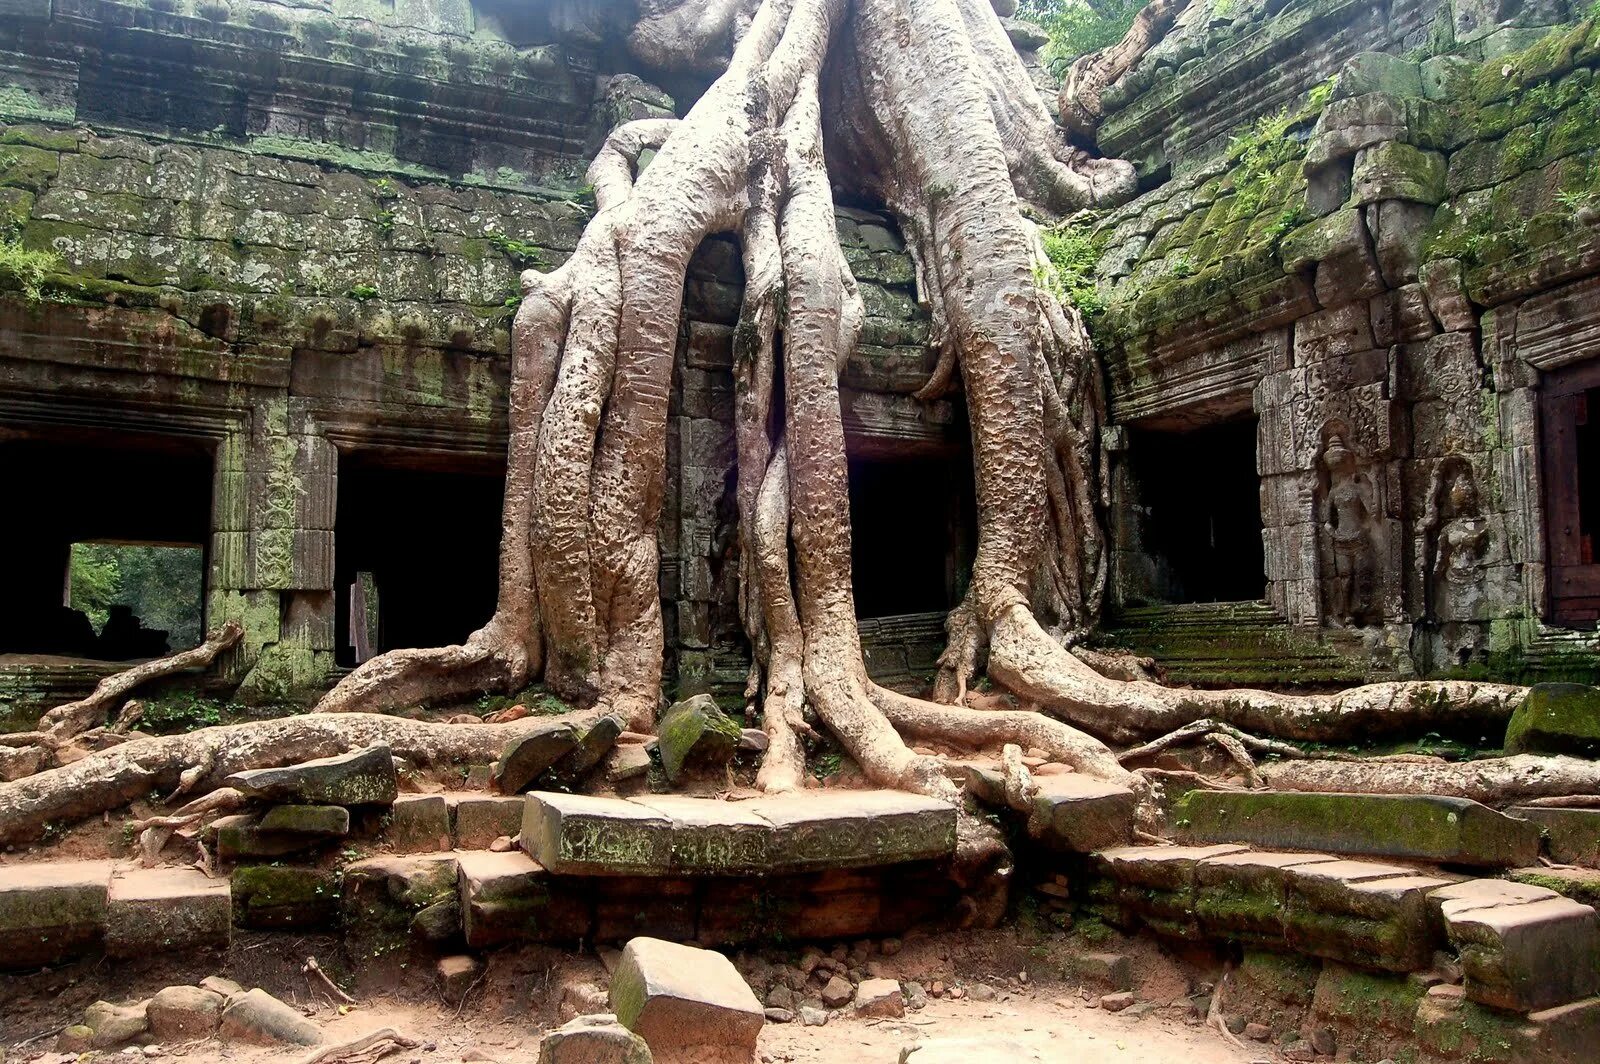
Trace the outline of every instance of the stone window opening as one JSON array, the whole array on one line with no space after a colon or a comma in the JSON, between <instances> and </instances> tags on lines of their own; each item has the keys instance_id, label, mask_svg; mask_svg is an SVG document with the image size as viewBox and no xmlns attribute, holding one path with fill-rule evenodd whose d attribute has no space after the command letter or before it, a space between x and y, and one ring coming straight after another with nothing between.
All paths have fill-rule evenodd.
<instances>
[{"instance_id":1,"label":"stone window opening","mask_svg":"<svg viewBox=\"0 0 1600 1064\"><path fill-rule=\"evenodd\" d=\"M1546 375L1541 383L1540 402L1542 456L1541 465L1550 582L1548 620L1559 625L1593 627L1600 618L1600 515L1600 364L1589 363Z\"/></svg>"},{"instance_id":2,"label":"stone window opening","mask_svg":"<svg viewBox=\"0 0 1600 1064\"><path fill-rule=\"evenodd\" d=\"M336 662L348 668L390 649L459 644L491 617L495 605L505 461L469 455L354 450L340 452L335 533Z\"/></svg>"},{"instance_id":3,"label":"stone window opening","mask_svg":"<svg viewBox=\"0 0 1600 1064\"><path fill-rule=\"evenodd\" d=\"M1257 421L1249 417L1201 427L1131 429L1129 436L1129 458L1136 487L1142 548L1151 563L1149 594L1157 603L1176 604L1254 601L1264 599L1266 586L1259 476L1256 463Z\"/></svg>"},{"instance_id":4,"label":"stone window opening","mask_svg":"<svg viewBox=\"0 0 1600 1064\"><path fill-rule=\"evenodd\" d=\"M955 456L851 457L849 471L849 490L853 578L857 618L871 618L946 611L958 604L969 579L977 532L970 457L963 453Z\"/></svg>"},{"instance_id":5,"label":"stone window opening","mask_svg":"<svg viewBox=\"0 0 1600 1064\"><path fill-rule=\"evenodd\" d=\"M204 637L214 458L212 443L193 438L71 427L0 431L0 488L13 506L14 519L0 524L0 557L7 558L7 608L0 616L0 654L40 655L116 662L154 658L195 645Z\"/></svg>"}]
</instances>

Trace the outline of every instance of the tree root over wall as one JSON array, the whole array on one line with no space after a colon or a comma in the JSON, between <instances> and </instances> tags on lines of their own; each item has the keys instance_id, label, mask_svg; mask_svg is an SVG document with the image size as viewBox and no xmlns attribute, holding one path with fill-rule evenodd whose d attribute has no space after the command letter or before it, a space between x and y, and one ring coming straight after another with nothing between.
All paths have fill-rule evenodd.
<instances>
[{"instance_id":1,"label":"tree root over wall","mask_svg":"<svg viewBox=\"0 0 1600 1064\"><path fill-rule=\"evenodd\" d=\"M1094 158L1063 140L987 0L691 0L657 5L633 32L634 53L662 66L723 71L683 119L632 122L613 131L589 170L598 210L568 262L549 273L527 272L513 329L509 448L496 614L461 646L385 653L344 678L310 717L136 742L0 789L0 840L26 836L46 819L83 815L181 778L356 747L383 735L400 751L432 757L491 756L512 732L490 726L423 725L363 714L543 681L566 699L620 713L635 730L652 729L662 686L663 632L656 573L671 385L686 267L706 236L739 234L747 283L734 343L741 614L756 659L747 689L772 739L758 782L774 792L800 787L808 719L834 734L876 785L953 796L939 760L910 750L904 735L961 746L1036 745L1078 771L1133 782L1105 742L1146 739L1205 718L1270 737L1335 742L1375 734L1503 723L1524 693L1519 687L1458 682L1376 684L1333 695L1174 690L1142 679L1110 679L1069 650L1096 621L1108 574L1099 440L1104 408L1102 374L1079 314L1050 293L1054 275L1034 219L1127 200L1136 190L1129 163ZM949 639L931 701L882 690L867 677L853 608L847 470L838 381L864 312L835 232L833 189L888 206L905 233L940 359L921 399L945 394L959 377L970 421L980 527L969 589L948 620ZM984 712L960 706L984 659L989 678L1041 711ZM1143 48L1159 33L1145 20Z\"/></svg>"}]
</instances>

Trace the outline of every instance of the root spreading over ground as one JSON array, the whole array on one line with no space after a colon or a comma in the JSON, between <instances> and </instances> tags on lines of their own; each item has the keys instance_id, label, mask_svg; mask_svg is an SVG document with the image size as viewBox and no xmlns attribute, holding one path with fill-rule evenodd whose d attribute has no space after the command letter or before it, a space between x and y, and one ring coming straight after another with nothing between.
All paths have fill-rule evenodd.
<instances>
[{"instance_id":1,"label":"root spreading over ground","mask_svg":"<svg viewBox=\"0 0 1600 1064\"><path fill-rule=\"evenodd\" d=\"M277 758L317 756L384 737L399 751L449 759L493 752L511 733L499 727L423 725L369 714L491 690L514 691L537 679L575 704L600 706L652 731L662 688L663 632L656 573L671 384L686 266L705 237L730 232L739 236L747 282L734 345L741 612L755 660L747 689L772 740L758 783L774 792L800 787L808 719L835 735L875 784L948 796L953 788L937 759L913 753L906 736L969 746L1037 746L1078 770L1108 779L1131 779L1105 741L1140 741L1204 719L1265 736L1328 742L1387 732L1503 722L1524 694L1519 687L1459 682L1380 683L1329 696L1170 689L1115 668L1098 671L1070 649L1096 622L1108 571L1099 439L1104 413L1102 373L1078 312L1055 297L1037 221L1128 199L1136 190L1130 164L1097 158L1064 140L988 0L689 0L652 4L630 40L635 54L660 67L722 72L683 119L630 122L611 133L589 170L598 208L571 259L550 273L526 272L513 337L510 437L496 613L461 646L390 651L343 678L311 717L132 743L0 789L0 840L28 835L46 817L87 814L93 804ZM980 528L969 588L948 622L949 639L931 701L884 690L867 677L853 608L847 470L838 377L863 319L862 303L835 234L833 192L841 188L856 200L884 204L905 234L940 360L921 399L962 388L970 423ZM1177 11L1164 2L1100 63L1102 79L1126 70ZM980 711L960 705L979 669L1034 710Z\"/></svg>"}]
</instances>

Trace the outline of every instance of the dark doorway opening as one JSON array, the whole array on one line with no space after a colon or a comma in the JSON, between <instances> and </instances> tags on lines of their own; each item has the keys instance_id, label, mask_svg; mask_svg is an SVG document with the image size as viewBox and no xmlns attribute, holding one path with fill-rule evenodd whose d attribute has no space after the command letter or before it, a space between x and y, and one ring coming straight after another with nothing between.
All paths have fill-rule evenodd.
<instances>
[{"instance_id":1,"label":"dark doorway opening","mask_svg":"<svg viewBox=\"0 0 1600 1064\"><path fill-rule=\"evenodd\" d=\"M1156 599L1169 604L1257 600L1265 595L1265 572L1259 478L1256 467L1256 422L1253 418L1182 431L1135 430L1130 435L1130 456L1142 517L1143 547L1153 563Z\"/></svg>"},{"instance_id":2,"label":"dark doorway opening","mask_svg":"<svg viewBox=\"0 0 1600 1064\"><path fill-rule=\"evenodd\" d=\"M340 454L336 525L337 661L346 667L389 649L457 645L490 618L495 607L504 480L504 463L481 459L357 451Z\"/></svg>"},{"instance_id":3,"label":"dark doorway opening","mask_svg":"<svg viewBox=\"0 0 1600 1064\"><path fill-rule=\"evenodd\" d=\"M1557 624L1592 627L1600 615L1600 519L1600 363L1588 363L1545 375L1540 386L1541 468L1550 579L1549 620Z\"/></svg>"},{"instance_id":4,"label":"dark doorway opening","mask_svg":"<svg viewBox=\"0 0 1600 1064\"><path fill-rule=\"evenodd\" d=\"M4 566L8 602L0 617L0 653L44 654L118 661L154 657L195 644L203 628L205 555L210 526L213 455L206 440L75 429L68 431L42 430L0 439L0 490L9 503L9 519L0 523L0 565Z\"/></svg>"},{"instance_id":5,"label":"dark doorway opening","mask_svg":"<svg viewBox=\"0 0 1600 1064\"><path fill-rule=\"evenodd\" d=\"M849 480L853 581L857 617L879 617L947 610L958 604L969 579L976 538L976 518L970 458L964 454L955 457L851 458Z\"/></svg>"}]
</instances>

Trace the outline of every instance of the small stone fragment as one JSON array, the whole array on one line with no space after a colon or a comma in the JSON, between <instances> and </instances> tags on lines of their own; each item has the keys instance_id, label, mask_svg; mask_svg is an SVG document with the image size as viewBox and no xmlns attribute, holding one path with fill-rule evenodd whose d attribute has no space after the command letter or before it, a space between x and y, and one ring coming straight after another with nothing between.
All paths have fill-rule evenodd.
<instances>
[{"instance_id":1,"label":"small stone fragment","mask_svg":"<svg viewBox=\"0 0 1600 1064\"><path fill-rule=\"evenodd\" d=\"M593 771L613 748L625 725L620 717L607 714L592 724L577 741L575 746L552 765L539 781L541 786L564 788L574 787Z\"/></svg>"},{"instance_id":2,"label":"small stone fragment","mask_svg":"<svg viewBox=\"0 0 1600 1064\"><path fill-rule=\"evenodd\" d=\"M58 1052L76 1055L86 1053L93 1049L94 1031L86 1025L78 1024L66 1027L58 1034L56 1047Z\"/></svg>"},{"instance_id":3,"label":"small stone fragment","mask_svg":"<svg viewBox=\"0 0 1600 1064\"><path fill-rule=\"evenodd\" d=\"M792 1023L796 1018L795 1013L789 1009L777 1007L767 1007L765 1011L765 1016L768 1022L779 1023Z\"/></svg>"},{"instance_id":4,"label":"small stone fragment","mask_svg":"<svg viewBox=\"0 0 1600 1064\"><path fill-rule=\"evenodd\" d=\"M1271 1029L1263 1024L1256 1022L1248 1022L1242 1031L1245 1037L1254 1041L1263 1042L1268 1041L1271 1036Z\"/></svg>"},{"instance_id":5,"label":"small stone fragment","mask_svg":"<svg viewBox=\"0 0 1600 1064\"><path fill-rule=\"evenodd\" d=\"M1099 1003L1099 1007L1108 1012L1118 1012L1128 1008L1135 1003L1135 996L1130 992L1118 992L1101 996Z\"/></svg>"},{"instance_id":6,"label":"small stone fragment","mask_svg":"<svg viewBox=\"0 0 1600 1064\"><path fill-rule=\"evenodd\" d=\"M208 1037L218 1029L225 1000L223 996L210 990L195 986L170 986L160 991L151 998L147 1008L147 1016L150 1033L158 1040L184 1040Z\"/></svg>"},{"instance_id":7,"label":"small stone fragment","mask_svg":"<svg viewBox=\"0 0 1600 1064\"><path fill-rule=\"evenodd\" d=\"M1315 1061L1317 1054L1311 1042L1302 1039L1298 1039L1282 1047L1283 1058L1290 1061L1304 1062Z\"/></svg>"},{"instance_id":8,"label":"small stone fragment","mask_svg":"<svg viewBox=\"0 0 1600 1064\"><path fill-rule=\"evenodd\" d=\"M905 1002L900 983L893 979L876 978L863 980L857 988L855 993L856 1013L863 1017L883 1017L898 1018L905 1014Z\"/></svg>"},{"instance_id":9,"label":"small stone fragment","mask_svg":"<svg viewBox=\"0 0 1600 1064\"><path fill-rule=\"evenodd\" d=\"M441 958L436 965L436 971L443 996L450 1004L460 1004L485 969L483 963L476 958L469 955L454 955Z\"/></svg>"},{"instance_id":10,"label":"small stone fragment","mask_svg":"<svg viewBox=\"0 0 1600 1064\"><path fill-rule=\"evenodd\" d=\"M91 1031L91 1045L96 1048L104 1048L133 1040L148 1030L147 1007L146 1001L132 1006L118 1006L102 1000L92 1003L85 1012L83 1025Z\"/></svg>"},{"instance_id":11,"label":"small stone fragment","mask_svg":"<svg viewBox=\"0 0 1600 1064\"><path fill-rule=\"evenodd\" d=\"M501 795L514 795L526 790L541 775L578 745L579 735L571 723L559 722L544 727L509 744L495 763L490 775L490 787Z\"/></svg>"},{"instance_id":12,"label":"small stone fragment","mask_svg":"<svg viewBox=\"0 0 1600 1064\"><path fill-rule=\"evenodd\" d=\"M312 1046L322 1042L322 1034L317 1026L294 1009L261 989L256 988L232 999L222 1012L219 1034L223 1039L261 1045L288 1044Z\"/></svg>"},{"instance_id":13,"label":"small stone fragment","mask_svg":"<svg viewBox=\"0 0 1600 1064\"><path fill-rule=\"evenodd\" d=\"M802 1006L798 1011L803 1026L825 1026L829 1019L830 1013L825 1010L809 1006Z\"/></svg>"},{"instance_id":14,"label":"small stone fragment","mask_svg":"<svg viewBox=\"0 0 1600 1064\"><path fill-rule=\"evenodd\" d=\"M613 1014L601 1013L576 1017L545 1036L540 1045L538 1064L652 1064L652 1054L644 1039L621 1024Z\"/></svg>"},{"instance_id":15,"label":"small stone fragment","mask_svg":"<svg viewBox=\"0 0 1600 1064\"><path fill-rule=\"evenodd\" d=\"M770 743L769 737L762 729L746 728L741 730L737 749L742 752L764 753L768 748Z\"/></svg>"},{"instance_id":16,"label":"small stone fragment","mask_svg":"<svg viewBox=\"0 0 1600 1064\"><path fill-rule=\"evenodd\" d=\"M824 1005L830 1008L838 1008L842 1007L850 1002L854 992L849 982L844 978L838 975L834 975L828 981L821 991L821 997Z\"/></svg>"}]
</instances>

